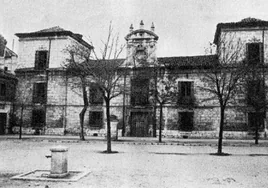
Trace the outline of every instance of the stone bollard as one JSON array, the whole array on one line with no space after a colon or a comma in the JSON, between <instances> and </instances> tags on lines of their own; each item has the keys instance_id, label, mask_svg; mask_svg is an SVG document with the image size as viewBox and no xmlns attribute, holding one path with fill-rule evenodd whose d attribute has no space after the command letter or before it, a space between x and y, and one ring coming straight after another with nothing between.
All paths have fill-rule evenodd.
<instances>
[{"instance_id":1,"label":"stone bollard","mask_svg":"<svg viewBox=\"0 0 268 188\"><path fill-rule=\"evenodd\" d=\"M57 146L50 149L51 153L51 168L50 172L49 177L54 178L61 178L67 176L69 173L67 168L68 162L67 158L68 148L63 146Z\"/></svg>"}]
</instances>

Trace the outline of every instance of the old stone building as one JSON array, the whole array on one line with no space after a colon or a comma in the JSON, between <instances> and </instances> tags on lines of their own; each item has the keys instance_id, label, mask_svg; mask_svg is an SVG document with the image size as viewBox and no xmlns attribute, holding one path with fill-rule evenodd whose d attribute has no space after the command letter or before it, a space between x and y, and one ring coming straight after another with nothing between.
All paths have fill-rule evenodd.
<instances>
[{"instance_id":1,"label":"old stone building","mask_svg":"<svg viewBox=\"0 0 268 188\"><path fill-rule=\"evenodd\" d=\"M124 67L127 73L122 81L128 92L126 92L112 100L111 109L111 114L119 120L118 126L120 131L123 135L140 137L152 136L154 132L158 132L159 116L159 105L151 99L150 91L156 75L166 75L172 73L176 78L176 86L178 90L178 96L176 100L164 106L163 115L163 135L174 137L217 137L218 133L220 117L218 101L205 101L209 94L199 88L207 83L202 82L203 73L200 68L217 63L219 54L225 53L226 46L218 42L223 38L229 43L236 43L241 40L242 49L239 55L241 61L246 60L259 65L263 65L261 69L263 83L267 84L266 73L266 66L268 59L267 38L268 32L267 28L268 22L250 18L233 23L221 23L217 25L214 40L218 54L212 55L180 57L157 57L157 42L159 38L156 33L154 25L148 30L143 27L145 23L141 22L137 30L131 24L129 33L125 37L127 45L127 56L125 60ZM19 37L20 44L19 61L20 68L15 71L19 80L18 87L18 97L26 93L26 97L20 97L20 101L24 101L27 107L24 113L24 133L57 134L74 134L79 133L79 113L83 106L81 92L73 87L80 81L68 76L61 65L66 60L65 48L73 42L78 43L90 49L93 47L83 41L80 35L56 27L36 32L15 34ZM255 126L256 120L260 127L261 135L266 136L266 111L258 112L247 105L246 99L248 95L248 90L244 94L240 94L241 104L237 106L228 107L226 111L225 132L225 137L246 137L251 136L251 128ZM85 134L90 135L105 135L106 126L105 107L102 99L96 88L88 88L90 103L85 120ZM253 84L254 87L261 84Z\"/></svg>"},{"instance_id":2,"label":"old stone building","mask_svg":"<svg viewBox=\"0 0 268 188\"><path fill-rule=\"evenodd\" d=\"M28 33L18 33L15 35L19 37L19 52L18 69L16 69L16 75L19 81L17 88L17 103L20 105L16 106L16 113L18 118L20 118L21 105L22 103L25 107L23 113L23 133L34 134L64 134L70 126L77 127L79 110L82 105L82 98L75 92L71 88L72 81L70 81L62 67L68 55L63 50L69 45L80 45L90 49L93 47L82 39L82 35L70 32L59 27L52 27L54 28L45 29L40 31ZM17 131L15 127L13 131Z\"/></svg>"},{"instance_id":3,"label":"old stone building","mask_svg":"<svg viewBox=\"0 0 268 188\"><path fill-rule=\"evenodd\" d=\"M10 127L11 114L13 114L13 103L15 95L15 92L17 80L14 74L14 70L16 66L17 60L17 56L13 51L6 47L7 41L0 34L0 134L10 133L11 131Z\"/></svg>"}]
</instances>

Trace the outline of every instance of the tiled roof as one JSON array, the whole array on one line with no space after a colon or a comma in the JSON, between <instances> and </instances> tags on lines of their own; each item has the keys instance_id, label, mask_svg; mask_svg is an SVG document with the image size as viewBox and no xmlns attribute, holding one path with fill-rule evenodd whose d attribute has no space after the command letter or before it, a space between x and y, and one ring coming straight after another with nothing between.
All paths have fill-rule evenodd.
<instances>
[{"instance_id":1,"label":"tiled roof","mask_svg":"<svg viewBox=\"0 0 268 188\"><path fill-rule=\"evenodd\" d=\"M10 79L17 80L16 76L13 74L7 72L2 69L0 69L0 78Z\"/></svg>"},{"instance_id":2,"label":"tiled roof","mask_svg":"<svg viewBox=\"0 0 268 188\"><path fill-rule=\"evenodd\" d=\"M9 48L5 47L6 52L5 53L5 58L9 58L13 56L16 56L17 58L17 54L11 50Z\"/></svg>"},{"instance_id":3,"label":"tiled roof","mask_svg":"<svg viewBox=\"0 0 268 188\"><path fill-rule=\"evenodd\" d=\"M72 31L66 30L58 26L54 26L56 27L53 27L37 31L33 32L25 33L16 33L15 35L20 38L33 37L44 37L65 36L69 36L71 37L80 43L89 48L93 48L93 46L92 46L82 39L83 36L81 34L70 32Z\"/></svg>"},{"instance_id":4,"label":"tiled roof","mask_svg":"<svg viewBox=\"0 0 268 188\"><path fill-rule=\"evenodd\" d=\"M248 18L242 19L242 20L238 22L222 23L217 24L217 27L214 38L214 43L217 44L218 42L219 37L221 30L221 29L226 28L244 28L257 27L261 27L268 26L268 21L260 20L261 19L251 18L250 17Z\"/></svg>"},{"instance_id":5,"label":"tiled roof","mask_svg":"<svg viewBox=\"0 0 268 188\"><path fill-rule=\"evenodd\" d=\"M38 31L34 32L37 33L41 33L52 32L56 32L67 31L62 28L58 26L54 26L56 27L53 27L45 29Z\"/></svg>"},{"instance_id":6,"label":"tiled roof","mask_svg":"<svg viewBox=\"0 0 268 188\"><path fill-rule=\"evenodd\" d=\"M163 57L157 58L159 63L162 64L163 64L168 67L178 68L191 69L202 67L209 67L214 64L217 63L217 55L205 55L201 56L190 56L172 57Z\"/></svg>"}]
</instances>

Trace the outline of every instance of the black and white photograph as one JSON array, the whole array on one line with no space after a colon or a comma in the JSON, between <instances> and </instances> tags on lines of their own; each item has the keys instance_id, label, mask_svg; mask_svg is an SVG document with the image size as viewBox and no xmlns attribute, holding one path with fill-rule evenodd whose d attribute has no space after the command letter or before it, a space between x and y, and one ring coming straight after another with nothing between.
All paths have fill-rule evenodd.
<instances>
[{"instance_id":1,"label":"black and white photograph","mask_svg":"<svg viewBox=\"0 0 268 188\"><path fill-rule=\"evenodd\" d=\"M268 0L262 0L14 0L0 0L0 188L194 188L268 188L268 183L268 72Z\"/></svg>"}]
</instances>

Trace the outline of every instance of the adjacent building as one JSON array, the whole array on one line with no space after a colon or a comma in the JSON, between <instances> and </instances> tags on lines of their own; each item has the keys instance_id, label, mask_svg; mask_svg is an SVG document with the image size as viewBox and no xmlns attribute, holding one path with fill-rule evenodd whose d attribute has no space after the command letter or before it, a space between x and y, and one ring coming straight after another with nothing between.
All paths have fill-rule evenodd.
<instances>
[{"instance_id":1,"label":"adjacent building","mask_svg":"<svg viewBox=\"0 0 268 188\"><path fill-rule=\"evenodd\" d=\"M7 41L0 34L0 135L3 134L10 133L12 132L11 127L12 122L11 119L13 112L13 103L15 98L15 94L17 79L14 74L13 74L16 67L17 60L17 56L13 51L6 47Z\"/></svg>"}]
</instances>

